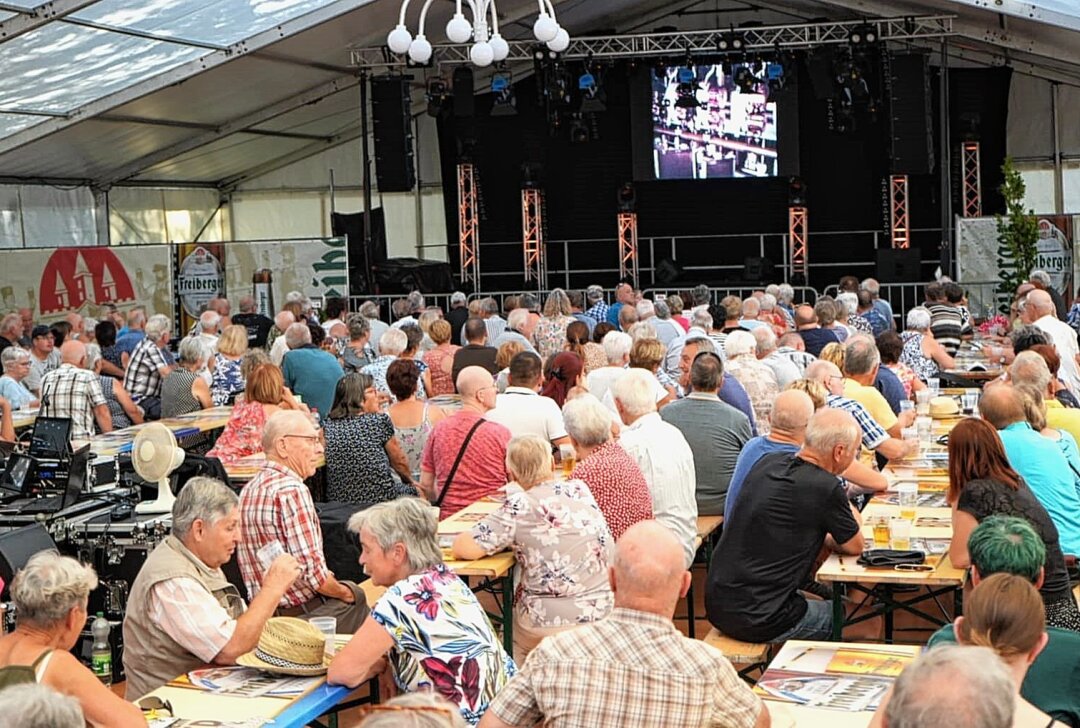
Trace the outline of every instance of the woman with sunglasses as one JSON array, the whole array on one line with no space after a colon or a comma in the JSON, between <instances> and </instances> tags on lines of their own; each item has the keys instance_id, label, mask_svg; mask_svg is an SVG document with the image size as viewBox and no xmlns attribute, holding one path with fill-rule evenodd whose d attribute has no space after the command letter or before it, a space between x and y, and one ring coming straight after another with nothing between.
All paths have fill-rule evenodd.
<instances>
[{"instance_id":1,"label":"woman with sunglasses","mask_svg":"<svg viewBox=\"0 0 1080 728\"><path fill-rule=\"evenodd\" d=\"M78 700L88 723L93 726L124 728L146 725L146 719L137 707L116 695L70 652L77 643L86 624L88 595L99 584L94 570L54 551L43 551L32 556L25 567L18 572L11 586L11 597L18 614L17 628L0 639L0 689L22 683L39 683Z\"/></svg>"}]
</instances>

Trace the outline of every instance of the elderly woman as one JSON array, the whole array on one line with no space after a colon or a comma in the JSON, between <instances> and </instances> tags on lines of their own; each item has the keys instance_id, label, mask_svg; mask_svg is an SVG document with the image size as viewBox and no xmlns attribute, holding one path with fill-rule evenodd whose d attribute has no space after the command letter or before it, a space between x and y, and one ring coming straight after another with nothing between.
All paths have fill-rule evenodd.
<instances>
[{"instance_id":1,"label":"elderly woman","mask_svg":"<svg viewBox=\"0 0 1080 728\"><path fill-rule=\"evenodd\" d=\"M361 373L370 376L378 393L388 396L392 396L386 381L386 373L391 363L399 359L405 359L412 360L421 337L416 337L410 354L410 341L408 332L401 329L390 328L386 331L379 340L379 351L380 355L375 361L361 369ZM426 400L427 394L423 374L418 384L418 397ZM412 327L418 333L418 327Z\"/></svg>"},{"instance_id":2,"label":"elderly woman","mask_svg":"<svg viewBox=\"0 0 1080 728\"><path fill-rule=\"evenodd\" d=\"M628 362L630 368L640 368L650 372L657 381L658 387L667 393L664 397L658 399L658 409L664 406L676 398L676 383L661 368L665 355L665 349L662 343L654 336L634 340L630 348Z\"/></svg>"},{"instance_id":3,"label":"elderly woman","mask_svg":"<svg viewBox=\"0 0 1080 728\"><path fill-rule=\"evenodd\" d=\"M162 382L161 405L161 416L165 418L177 416L213 406L210 388L206 382L199 374L206 366L211 353L205 343L197 337L188 336L183 339L178 348L177 365Z\"/></svg>"},{"instance_id":4,"label":"elderly woman","mask_svg":"<svg viewBox=\"0 0 1080 728\"><path fill-rule=\"evenodd\" d=\"M646 481L635 460L625 451L612 434L614 418L610 410L592 395L584 395L567 402L563 409L563 420L576 453L577 463L571 474L572 479L584 482L596 501L611 531L613 538L617 541L625 530L635 523L653 518L652 498Z\"/></svg>"},{"instance_id":5,"label":"elderly woman","mask_svg":"<svg viewBox=\"0 0 1080 728\"><path fill-rule=\"evenodd\" d=\"M69 651L79 642L88 617L87 606L89 592L97 587L98 581L93 569L52 551L43 551L33 555L11 584L11 597L18 614L17 628L0 639L0 681L5 687L19 683L40 683L77 700L90 725L123 728L146 725L146 720L138 708L115 694Z\"/></svg>"},{"instance_id":6,"label":"elderly woman","mask_svg":"<svg viewBox=\"0 0 1080 728\"><path fill-rule=\"evenodd\" d=\"M750 399L759 435L767 435L770 431L769 423L774 399L779 392L779 386L775 375L771 369L756 358L756 340L750 332L734 331L728 334L724 345L726 357L724 368L724 376L731 375L742 385Z\"/></svg>"},{"instance_id":7,"label":"elderly woman","mask_svg":"<svg viewBox=\"0 0 1080 728\"><path fill-rule=\"evenodd\" d=\"M109 411L113 430L120 429L144 422L144 413L134 402L130 395L124 387L122 381L109 376L100 371L97 375ZM99 366L102 361L100 348L88 346L85 368L91 371L99 371ZM11 351L10 348L4 352Z\"/></svg>"},{"instance_id":8,"label":"elderly woman","mask_svg":"<svg viewBox=\"0 0 1080 728\"><path fill-rule=\"evenodd\" d=\"M1037 344L1028 349L1039 354L1044 360L1049 370L1051 378L1047 395L1047 407L1056 409L1061 407L1068 408L1080 408L1080 403L1075 396L1064 384L1058 376L1060 368L1061 360L1054 345L1050 344Z\"/></svg>"},{"instance_id":9,"label":"elderly woman","mask_svg":"<svg viewBox=\"0 0 1080 728\"><path fill-rule=\"evenodd\" d=\"M378 394L370 376L351 372L337 382L332 408L324 424L327 491L328 500L355 503L378 503L404 495L417 495L407 458L396 438L393 423L389 415L381 412ZM405 484L394 479L394 471L398 473Z\"/></svg>"},{"instance_id":10,"label":"elderly woman","mask_svg":"<svg viewBox=\"0 0 1080 728\"><path fill-rule=\"evenodd\" d=\"M374 585L388 587L356 634L331 663L328 673L329 683L356 686L382 671L386 657L397 688L405 692L432 691L455 704L468 724L476 725L491 702L517 670L503 649L483 609L470 587L445 566L437 538L438 510L418 498L401 498L360 511L350 518L348 528L359 535L361 546L360 563Z\"/></svg>"},{"instance_id":11,"label":"elderly woman","mask_svg":"<svg viewBox=\"0 0 1080 728\"><path fill-rule=\"evenodd\" d=\"M563 289L556 288L549 294L543 309L543 316L536 325L533 335L537 350L542 360L546 361L548 357L563 350L565 344L567 328L575 321L570 303L569 298Z\"/></svg>"},{"instance_id":12,"label":"elderly woman","mask_svg":"<svg viewBox=\"0 0 1080 728\"><path fill-rule=\"evenodd\" d=\"M858 293L846 291L838 294L835 301L837 313L837 324L845 327L851 335L857 333L862 333L872 337L873 333L869 324L864 318L857 316L858 304Z\"/></svg>"},{"instance_id":13,"label":"elderly woman","mask_svg":"<svg viewBox=\"0 0 1080 728\"><path fill-rule=\"evenodd\" d=\"M31 356L29 352L17 346L8 346L0 355L0 362L3 368L3 374L0 378L0 397L4 397L11 405L15 410L38 406L38 401L23 382L30 370Z\"/></svg>"},{"instance_id":14,"label":"elderly woman","mask_svg":"<svg viewBox=\"0 0 1080 728\"><path fill-rule=\"evenodd\" d=\"M926 384L917 377L913 369L900 361L903 343L900 337L896 332L889 330L879 335L876 339L876 343L881 359L881 365L891 370L897 377L904 388L905 395L908 399L912 399L913 394L925 388Z\"/></svg>"},{"instance_id":15,"label":"elderly woman","mask_svg":"<svg viewBox=\"0 0 1080 728\"><path fill-rule=\"evenodd\" d=\"M211 395L214 406L219 406L233 403L236 395L244 391L245 384L241 370L242 360L248 349L247 332L245 326L231 325L226 327L218 339L213 376L211 386Z\"/></svg>"},{"instance_id":16,"label":"elderly woman","mask_svg":"<svg viewBox=\"0 0 1080 728\"><path fill-rule=\"evenodd\" d=\"M460 533L452 544L455 558L478 559L510 547L514 549L518 571L519 597L515 606L513 639L515 660L520 663L544 636L604 618L613 607L613 596L608 580L608 564L614 542L608 525L588 487L579 480L559 481L554 476L550 443L539 435L524 435L513 438L507 447L506 466L512 479L520 488L508 493L503 505L467 531Z\"/></svg>"},{"instance_id":17,"label":"elderly woman","mask_svg":"<svg viewBox=\"0 0 1080 728\"><path fill-rule=\"evenodd\" d=\"M425 335L416 324L408 324L400 328L406 335L406 346L399 358L405 360L414 361L420 370L420 377L417 396L421 399L426 399L432 388L431 375L428 365L423 361L420 348L423 339Z\"/></svg>"},{"instance_id":18,"label":"elderly woman","mask_svg":"<svg viewBox=\"0 0 1080 728\"><path fill-rule=\"evenodd\" d=\"M214 446L207 454L218 458L227 466L242 458L262 451L262 439L263 431L270 416L281 409L293 409L308 412L308 407L297 402L285 385L281 370L270 362L259 364L247 375L243 401L238 401L233 407L229 420ZM244 367L249 361L257 361L262 357L248 355L245 359Z\"/></svg>"},{"instance_id":19,"label":"elderly woman","mask_svg":"<svg viewBox=\"0 0 1080 728\"><path fill-rule=\"evenodd\" d=\"M360 371L374 360L375 356L370 344L372 329L370 321L359 313L349 314L346 324L348 340L341 352L341 360L343 368L346 372Z\"/></svg>"},{"instance_id":20,"label":"elderly woman","mask_svg":"<svg viewBox=\"0 0 1080 728\"><path fill-rule=\"evenodd\" d=\"M435 424L447 416L442 409L426 401L420 402L416 396L420 373L415 361L401 359L392 363L387 371L387 384L396 402L389 407L388 413L393 423L397 438L406 457L414 481L420 478L420 463L423 450L431 431Z\"/></svg>"},{"instance_id":21,"label":"elderly woman","mask_svg":"<svg viewBox=\"0 0 1080 728\"><path fill-rule=\"evenodd\" d=\"M937 377L941 369L949 369L955 367L955 362L942 345L936 341L930 331L931 315L925 307L915 307L908 312L906 321L907 329L900 335L903 345L900 356L900 361L910 367L919 379L925 381L930 378Z\"/></svg>"},{"instance_id":22,"label":"elderly woman","mask_svg":"<svg viewBox=\"0 0 1080 728\"><path fill-rule=\"evenodd\" d=\"M431 384L429 391L430 396L449 395L454 394L456 390L452 377L452 370L454 355L460 347L450 344L452 330L451 325L447 320L440 319L430 323L428 334L434 346L424 354L423 361L427 365Z\"/></svg>"}]
</instances>

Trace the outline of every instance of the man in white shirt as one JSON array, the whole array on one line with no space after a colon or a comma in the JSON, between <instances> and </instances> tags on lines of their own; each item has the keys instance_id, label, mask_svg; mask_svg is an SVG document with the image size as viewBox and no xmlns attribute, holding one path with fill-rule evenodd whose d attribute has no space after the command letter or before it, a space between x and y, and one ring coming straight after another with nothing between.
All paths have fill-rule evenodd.
<instances>
[{"instance_id":1,"label":"man in white shirt","mask_svg":"<svg viewBox=\"0 0 1080 728\"><path fill-rule=\"evenodd\" d=\"M208 348L212 353L216 353L219 336L220 327L222 319L221 315L215 311L208 309L200 314L198 327L199 329L198 337Z\"/></svg>"},{"instance_id":2,"label":"man in white shirt","mask_svg":"<svg viewBox=\"0 0 1080 728\"><path fill-rule=\"evenodd\" d=\"M538 355L530 352L521 352L514 356L509 365L509 385L505 392L497 395L495 408L486 413L485 419L504 425L514 436L536 434L557 446L570 443L560 409L553 399L538 394L543 378L542 363Z\"/></svg>"},{"instance_id":3,"label":"man in white shirt","mask_svg":"<svg viewBox=\"0 0 1080 728\"><path fill-rule=\"evenodd\" d=\"M1076 332L1066 323L1057 318L1052 298L1046 291L1036 289L1028 293L1026 306L1028 314L1034 320L1032 324L1050 336L1060 358L1059 378L1075 393L1080 392L1080 366L1077 361L1077 356L1080 352Z\"/></svg>"},{"instance_id":4,"label":"man in white shirt","mask_svg":"<svg viewBox=\"0 0 1080 728\"><path fill-rule=\"evenodd\" d=\"M602 344L608 364L607 366L595 369L588 374L586 382L589 391L602 402L611 385L625 373L632 344L630 335L617 331L611 331L603 337Z\"/></svg>"},{"instance_id":5,"label":"man in white shirt","mask_svg":"<svg viewBox=\"0 0 1080 728\"><path fill-rule=\"evenodd\" d=\"M770 326L756 328L752 333L756 341L756 358L771 369L775 376L780 390L784 390L794 381L802 377L802 373L792 359L782 354L777 351L777 337Z\"/></svg>"},{"instance_id":6,"label":"man in white shirt","mask_svg":"<svg viewBox=\"0 0 1080 728\"><path fill-rule=\"evenodd\" d=\"M671 529L683 546L687 568L692 563L695 551L697 508L695 493L696 479L693 452L679 429L661 419L656 407L654 377L650 372L640 369L630 369L614 383L611 390L618 413L625 425L620 435L620 444L637 463L649 487L653 500L653 509L656 520Z\"/></svg>"}]
</instances>

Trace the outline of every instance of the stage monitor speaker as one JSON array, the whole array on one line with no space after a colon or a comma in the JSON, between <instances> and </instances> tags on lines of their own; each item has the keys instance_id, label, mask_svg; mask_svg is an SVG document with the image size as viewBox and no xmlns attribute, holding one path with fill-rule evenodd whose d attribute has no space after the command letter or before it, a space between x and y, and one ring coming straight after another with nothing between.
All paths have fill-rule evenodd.
<instances>
[{"instance_id":1,"label":"stage monitor speaker","mask_svg":"<svg viewBox=\"0 0 1080 728\"><path fill-rule=\"evenodd\" d=\"M412 76L386 76L371 79L373 130L377 187L380 192L405 192L413 190L416 183L412 129L410 83Z\"/></svg>"},{"instance_id":2,"label":"stage monitor speaker","mask_svg":"<svg viewBox=\"0 0 1080 728\"><path fill-rule=\"evenodd\" d=\"M9 591L12 580L16 572L24 567L32 556L43 550L55 550L57 545L43 524L38 523L2 533L0 537L0 576L4 583L2 597L5 601L9 599Z\"/></svg>"},{"instance_id":3,"label":"stage monitor speaker","mask_svg":"<svg viewBox=\"0 0 1080 728\"><path fill-rule=\"evenodd\" d=\"M935 165L933 130L933 111L930 88L930 65L928 56L920 53L894 55L890 59L890 107L891 171L895 174L931 174Z\"/></svg>"},{"instance_id":4,"label":"stage monitor speaker","mask_svg":"<svg viewBox=\"0 0 1080 728\"><path fill-rule=\"evenodd\" d=\"M902 282L917 281L924 280L921 271L920 248L909 248L901 249L887 248L877 250L876 267L876 278L881 281Z\"/></svg>"}]
</instances>

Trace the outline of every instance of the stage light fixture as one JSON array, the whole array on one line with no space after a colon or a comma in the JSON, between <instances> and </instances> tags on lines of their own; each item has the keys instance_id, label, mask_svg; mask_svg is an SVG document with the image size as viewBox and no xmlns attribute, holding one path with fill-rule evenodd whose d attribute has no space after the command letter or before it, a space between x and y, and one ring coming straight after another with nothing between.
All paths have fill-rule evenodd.
<instances>
[{"instance_id":1,"label":"stage light fixture","mask_svg":"<svg viewBox=\"0 0 1080 728\"><path fill-rule=\"evenodd\" d=\"M580 111L583 113L594 113L606 111L606 105L603 92L596 77L590 70L586 69L582 75L578 78L578 88L581 93L582 98Z\"/></svg>"},{"instance_id":2,"label":"stage light fixture","mask_svg":"<svg viewBox=\"0 0 1080 728\"><path fill-rule=\"evenodd\" d=\"M491 90L494 96L494 102L490 116L509 116L516 115L516 99L513 87L511 74L507 72L498 72L493 75L491 83Z\"/></svg>"},{"instance_id":3,"label":"stage light fixture","mask_svg":"<svg viewBox=\"0 0 1080 728\"><path fill-rule=\"evenodd\" d=\"M634 212L636 207L636 190L632 182L625 182L620 187L617 192L618 212Z\"/></svg>"},{"instance_id":4,"label":"stage light fixture","mask_svg":"<svg viewBox=\"0 0 1080 728\"><path fill-rule=\"evenodd\" d=\"M429 116L436 117L440 116L450 95L447 82L442 77L435 77L428 80L425 96L427 103L427 113Z\"/></svg>"},{"instance_id":5,"label":"stage light fixture","mask_svg":"<svg viewBox=\"0 0 1080 728\"><path fill-rule=\"evenodd\" d=\"M574 144L583 144L589 142L591 138L590 128L580 113L572 115L569 127L569 134L570 142Z\"/></svg>"},{"instance_id":6,"label":"stage light fixture","mask_svg":"<svg viewBox=\"0 0 1080 728\"><path fill-rule=\"evenodd\" d=\"M760 81L747 66L741 66L735 71L734 82L741 93L749 94L756 93Z\"/></svg>"},{"instance_id":7,"label":"stage light fixture","mask_svg":"<svg viewBox=\"0 0 1080 728\"><path fill-rule=\"evenodd\" d=\"M849 43L854 46L870 45L876 43L878 39L877 30L871 25L861 25L853 28L850 32L848 38Z\"/></svg>"}]
</instances>

